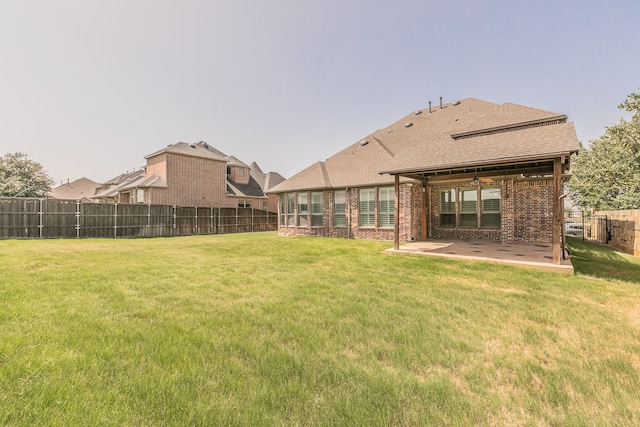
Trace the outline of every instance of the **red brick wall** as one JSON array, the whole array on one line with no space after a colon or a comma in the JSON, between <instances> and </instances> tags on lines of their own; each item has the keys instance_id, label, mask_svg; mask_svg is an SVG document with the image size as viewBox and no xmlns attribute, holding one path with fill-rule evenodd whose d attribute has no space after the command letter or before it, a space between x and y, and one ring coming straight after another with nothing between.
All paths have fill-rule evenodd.
<instances>
[{"instance_id":1,"label":"red brick wall","mask_svg":"<svg viewBox=\"0 0 640 427\"><path fill-rule=\"evenodd\" d=\"M514 237L516 241L533 242L539 242L552 243L553 217L553 180L537 180L535 181L518 181L514 182Z\"/></svg>"},{"instance_id":2,"label":"red brick wall","mask_svg":"<svg viewBox=\"0 0 640 427\"><path fill-rule=\"evenodd\" d=\"M317 236L382 240L394 240L394 227L359 227L358 203L359 199L359 188L349 188L346 192L347 227L333 227L334 220L333 215L334 209L333 190L323 190L323 225L316 227L279 226L279 235ZM400 240L420 239L421 229L421 217L416 214L416 207L425 201L421 186L405 184L401 184L399 193L400 221ZM312 216L308 213L308 223L310 224ZM376 224L378 223L376 208ZM376 188L376 198L378 193ZM309 192L309 202L311 197Z\"/></svg>"}]
</instances>

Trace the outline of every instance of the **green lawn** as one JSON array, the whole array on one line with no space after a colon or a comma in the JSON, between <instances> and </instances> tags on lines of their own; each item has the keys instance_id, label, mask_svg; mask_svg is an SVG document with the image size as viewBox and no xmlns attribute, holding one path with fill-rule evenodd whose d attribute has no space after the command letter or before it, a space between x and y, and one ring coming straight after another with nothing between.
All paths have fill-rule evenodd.
<instances>
[{"instance_id":1,"label":"green lawn","mask_svg":"<svg viewBox=\"0 0 640 427\"><path fill-rule=\"evenodd\" d=\"M47 425L60 426L312 425L397 426L438 425L577 425L634 426L640 424L640 278L634 259L621 262L610 272L603 264L618 256L601 247L570 241L578 261L575 276L507 266L382 253L391 243L337 239L279 237L274 233L122 240L0 241L0 425L17 426Z\"/></svg>"}]
</instances>

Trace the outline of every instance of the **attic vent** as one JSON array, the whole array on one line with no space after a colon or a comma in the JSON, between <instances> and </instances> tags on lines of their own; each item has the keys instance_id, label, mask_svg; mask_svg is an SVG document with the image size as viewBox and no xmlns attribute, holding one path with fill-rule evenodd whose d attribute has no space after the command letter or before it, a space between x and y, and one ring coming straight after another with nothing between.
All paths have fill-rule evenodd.
<instances>
[{"instance_id":1,"label":"attic vent","mask_svg":"<svg viewBox=\"0 0 640 427\"><path fill-rule=\"evenodd\" d=\"M369 142L368 140L364 140L360 142L360 146L364 146L368 144Z\"/></svg>"},{"instance_id":2,"label":"attic vent","mask_svg":"<svg viewBox=\"0 0 640 427\"><path fill-rule=\"evenodd\" d=\"M196 144L195 143L191 143L193 144L190 144L190 147L195 149L196 148Z\"/></svg>"},{"instance_id":3,"label":"attic vent","mask_svg":"<svg viewBox=\"0 0 640 427\"><path fill-rule=\"evenodd\" d=\"M415 112L414 111L414 115L416 115L416 116L421 114L422 112L423 111L419 110Z\"/></svg>"},{"instance_id":4,"label":"attic vent","mask_svg":"<svg viewBox=\"0 0 640 427\"><path fill-rule=\"evenodd\" d=\"M453 102L452 101L452 106L456 106L460 104L462 102L458 100L457 100Z\"/></svg>"},{"instance_id":5,"label":"attic vent","mask_svg":"<svg viewBox=\"0 0 640 427\"><path fill-rule=\"evenodd\" d=\"M411 127L413 124L412 122L408 122L404 124L405 128Z\"/></svg>"}]
</instances>

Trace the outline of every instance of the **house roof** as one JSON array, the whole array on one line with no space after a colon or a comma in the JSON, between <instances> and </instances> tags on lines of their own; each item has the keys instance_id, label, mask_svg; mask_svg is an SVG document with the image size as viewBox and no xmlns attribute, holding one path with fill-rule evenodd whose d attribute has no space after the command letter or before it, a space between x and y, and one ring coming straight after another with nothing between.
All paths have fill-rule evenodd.
<instances>
[{"instance_id":1,"label":"house roof","mask_svg":"<svg viewBox=\"0 0 640 427\"><path fill-rule=\"evenodd\" d=\"M565 115L509 103L500 105L472 98L463 100L413 112L388 127L376 131L322 162L315 163L270 190L274 193L307 189L337 188L391 184L394 180L392 175L410 171L480 165L496 162L517 161L532 157L547 157L555 154L576 152L579 147L573 124L567 123Z\"/></svg>"},{"instance_id":2,"label":"house roof","mask_svg":"<svg viewBox=\"0 0 640 427\"><path fill-rule=\"evenodd\" d=\"M55 188L51 191L53 197L57 199L71 199L76 200L90 197L94 195L96 189L99 185L98 183L90 179L84 177L61 185Z\"/></svg>"},{"instance_id":3,"label":"house roof","mask_svg":"<svg viewBox=\"0 0 640 427\"><path fill-rule=\"evenodd\" d=\"M284 181L285 179L283 176L276 172L272 172L264 173L254 160L250 166L250 174L256 181L261 187L265 192L267 191L276 185Z\"/></svg>"},{"instance_id":4,"label":"house roof","mask_svg":"<svg viewBox=\"0 0 640 427\"><path fill-rule=\"evenodd\" d=\"M265 193L259 184L254 178L250 176L247 184L243 184L237 183L229 179L227 181L227 192L231 195L237 196L258 197L265 197Z\"/></svg>"},{"instance_id":5,"label":"house roof","mask_svg":"<svg viewBox=\"0 0 640 427\"><path fill-rule=\"evenodd\" d=\"M146 176L142 175L134 176L127 180L124 180L118 184L91 197L92 199L113 198L117 196L120 192L135 188L149 188L153 187L158 188L166 188L167 184L160 176L153 174L154 175Z\"/></svg>"},{"instance_id":6,"label":"house roof","mask_svg":"<svg viewBox=\"0 0 640 427\"><path fill-rule=\"evenodd\" d=\"M145 156L145 160L164 153L171 153L217 160L227 162L229 156L226 155L205 142L201 141L196 143L191 143L179 142L170 145L149 155Z\"/></svg>"}]
</instances>

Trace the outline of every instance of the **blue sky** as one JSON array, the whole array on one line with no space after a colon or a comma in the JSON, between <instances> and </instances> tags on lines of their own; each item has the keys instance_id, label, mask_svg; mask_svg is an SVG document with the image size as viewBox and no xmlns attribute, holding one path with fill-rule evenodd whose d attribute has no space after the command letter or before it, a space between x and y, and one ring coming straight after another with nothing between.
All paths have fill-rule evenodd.
<instances>
[{"instance_id":1,"label":"blue sky","mask_svg":"<svg viewBox=\"0 0 640 427\"><path fill-rule=\"evenodd\" d=\"M225 0L92 0L0 0L0 154L21 151L40 163L57 182L87 177L99 182L145 165L144 156L173 143L204 141L248 164L255 160L265 171L276 171L288 177L398 119L443 97L444 102L470 97L498 103L512 102L566 114L575 123L579 139L585 144L603 134L605 128L624 116L616 107L630 93L640 89L640 0L496 1L465 1Z\"/></svg>"}]
</instances>

